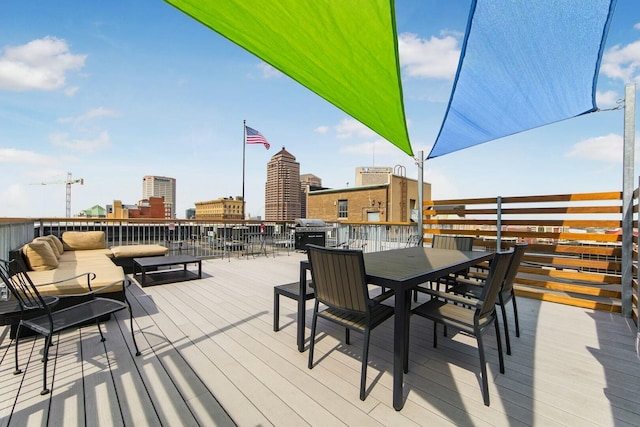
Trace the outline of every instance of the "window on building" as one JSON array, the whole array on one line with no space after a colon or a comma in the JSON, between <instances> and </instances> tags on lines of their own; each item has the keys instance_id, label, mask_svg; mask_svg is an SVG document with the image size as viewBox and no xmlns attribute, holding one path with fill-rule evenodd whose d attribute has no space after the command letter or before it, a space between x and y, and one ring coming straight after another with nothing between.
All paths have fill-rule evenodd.
<instances>
[{"instance_id":1,"label":"window on building","mask_svg":"<svg viewBox=\"0 0 640 427\"><path fill-rule=\"evenodd\" d=\"M346 200L339 200L338 203L338 218L348 218L348 201Z\"/></svg>"}]
</instances>

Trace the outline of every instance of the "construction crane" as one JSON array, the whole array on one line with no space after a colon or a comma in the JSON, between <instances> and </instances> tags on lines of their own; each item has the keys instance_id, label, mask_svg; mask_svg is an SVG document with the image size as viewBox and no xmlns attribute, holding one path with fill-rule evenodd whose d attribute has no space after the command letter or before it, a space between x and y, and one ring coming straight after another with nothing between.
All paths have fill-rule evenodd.
<instances>
[{"instance_id":1,"label":"construction crane","mask_svg":"<svg viewBox=\"0 0 640 427\"><path fill-rule=\"evenodd\" d=\"M66 217L71 217L71 185L79 183L81 185L85 184L83 178L76 179L72 179L72 174L68 171L66 180L59 181L43 182L39 183L40 185L61 184L66 184Z\"/></svg>"}]
</instances>

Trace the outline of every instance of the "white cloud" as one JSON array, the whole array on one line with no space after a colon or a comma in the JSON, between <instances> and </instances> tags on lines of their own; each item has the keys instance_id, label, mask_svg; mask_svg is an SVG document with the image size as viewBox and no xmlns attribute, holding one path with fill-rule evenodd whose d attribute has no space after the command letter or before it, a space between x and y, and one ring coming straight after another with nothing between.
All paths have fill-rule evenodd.
<instances>
[{"instance_id":1,"label":"white cloud","mask_svg":"<svg viewBox=\"0 0 640 427\"><path fill-rule=\"evenodd\" d=\"M34 40L24 45L5 48L4 52L0 57L0 90L20 91L35 90L54 90L64 87L66 83L66 72L81 69L84 65L87 55L77 55L70 53L66 41L49 36L44 38Z\"/></svg>"},{"instance_id":2,"label":"white cloud","mask_svg":"<svg viewBox=\"0 0 640 427\"><path fill-rule=\"evenodd\" d=\"M320 126L315 129L314 128L314 132L321 134L327 134L330 128L327 126Z\"/></svg>"},{"instance_id":3,"label":"white cloud","mask_svg":"<svg viewBox=\"0 0 640 427\"><path fill-rule=\"evenodd\" d=\"M260 62L257 66L261 71L262 73L262 77L266 79L273 78L278 78L283 76L283 75L280 71L268 64L264 62Z\"/></svg>"},{"instance_id":4,"label":"white cloud","mask_svg":"<svg viewBox=\"0 0 640 427\"><path fill-rule=\"evenodd\" d=\"M640 23L636 23L634 26L634 29L640 30Z\"/></svg>"},{"instance_id":5,"label":"white cloud","mask_svg":"<svg viewBox=\"0 0 640 427\"><path fill-rule=\"evenodd\" d=\"M75 151L87 153L91 153L110 146L111 144L108 132L103 130L97 138L90 140L70 140L67 134L54 134L50 136L51 142L55 145L67 148Z\"/></svg>"},{"instance_id":6,"label":"white cloud","mask_svg":"<svg viewBox=\"0 0 640 427\"><path fill-rule=\"evenodd\" d=\"M73 97L79 89L79 87L77 86L72 86L74 87L69 87L64 90L65 95L69 97Z\"/></svg>"},{"instance_id":7,"label":"white cloud","mask_svg":"<svg viewBox=\"0 0 640 427\"><path fill-rule=\"evenodd\" d=\"M421 39L415 34L409 33L404 33L399 36L399 53L401 66L405 69L407 75L412 77L427 78L454 79L460 55L459 37L452 35L446 35L442 38L432 37L429 40Z\"/></svg>"},{"instance_id":8,"label":"white cloud","mask_svg":"<svg viewBox=\"0 0 640 427\"><path fill-rule=\"evenodd\" d=\"M51 157L37 153L32 151L15 149L13 148L0 148L0 163L27 164L45 165L54 163L54 161Z\"/></svg>"},{"instance_id":9,"label":"white cloud","mask_svg":"<svg viewBox=\"0 0 640 427\"><path fill-rule=\"evenodd\" d=\"M118 115L118 111L108 109L103 107L97 107L99 108L92 109L81 115L76 117L67 117L58 119L58 122L62 123L81 122L87 121L102 117L113 117Z\"/></svg>"},{"instance_id":10,"label":"white cloud","mask_svg":"<svg viewBox=\"0 0 640 427\"><path fill-rule=\"evenodd\" d=\"M0 191L0 197L3 201L3 205L2 210L9 213L13 216L17 217L22 216L21 213L27 210L29 206L29 199L23 186L17 184L13 184Z\"/></svg>"},{"instance_id":11,"label":"white cloud","mask_svg":"<svg viewBox=\"0 0 640 427\"><path fill-rule=\"evenodd\" d=\"M619 79L626 83L635 81L640 83L640 39L625 46L616 45L604 53L601 68L601 72L608 77L614 79Z\"/></svg>"},{"instance_id":12,"label":"white cloud","mask_svg":"<svg viewBox=\"0 0 640 427\"><path fill-rule=\"evenodd\" d=\"M565 154L566 157L582 158L584 159L618 163L622 162L623 142L623 136L612 133L604 136L590 138L579 142L573 145L572 150Z\"/></svg>"},{"instance_id":13,"label":"white cloud","mask_svg":"<svg viewBox=\"0 0 640 427\"><path fill-rule=\"evenodd\" d=\"M341 121L335 128L337 135L337 139L345 139L353 137L368 138L377 137L378 135L370 129L358 121L354 119L350 118L346 118Z\"/></svg>"},{"instance_id":14,"label":"white cloud","mask_svg":"<svg viewBox=\"0 0 640 427\"><path fill-rule=\"evenodd\" d=\"M597 105L601 108L612 108L618 106L618 101L621 99L618 94L614 91L608 91L604 92L596 91L596 97Z\"/></svg>"}]
</instances>

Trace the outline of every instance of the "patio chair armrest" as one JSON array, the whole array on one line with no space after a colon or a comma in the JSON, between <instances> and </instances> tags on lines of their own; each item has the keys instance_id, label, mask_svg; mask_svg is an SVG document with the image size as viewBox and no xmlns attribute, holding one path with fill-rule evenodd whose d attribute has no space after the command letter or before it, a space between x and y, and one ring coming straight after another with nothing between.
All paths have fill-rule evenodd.
<instances>
[{"instance_id":1,"label":"patio chair armrest","mask_svg":"<svg viewBox=\"0 0 640 427\"><path fill-rule=\"evenodd\" d=\"M371 300L374 304L378 304L395 295L395 293L393 290L389 290L373 298L371 298Z\"/></svg>"},{"instance_id":2,"label":"patio chair armrest","mask_svg":"<svg viewBox=\"0 0 640 427\"><path fill-rule=\"evenodd\" d=\"M482 300L477 300L464 297L459 295L441 291L429 289L425 289L420 291L439 298L465 305L471 306L475 308L478 308L482 306L483 302Z\"/></svg>"},{"instance_id":3,"label":"patio chair armrest","mask_svg":"<svg viewBox=\"0 0 640 427\"><path fill-rule=\"evenodd\" d=\"M486 281L486 277L478 277L472 276L468 278L464 278L464 277L456 279L456 284L461 284L475 286L484 286Z\"/></svg>"},{"instance_id":4,"label":"patio chair armrest","mask_svg":"<svg viewBox=\"0 0 640 427\"><path fill-rule=\"evenodd\" d=\"M40 284L43 285L50 285L57 284L76 279L80 277L87 276L88 283L89 282L95 279L96 275L95 273L89 272L85 272L87 273L82 273L77 275L54 281Z\"/></svg>"}]
</instances>

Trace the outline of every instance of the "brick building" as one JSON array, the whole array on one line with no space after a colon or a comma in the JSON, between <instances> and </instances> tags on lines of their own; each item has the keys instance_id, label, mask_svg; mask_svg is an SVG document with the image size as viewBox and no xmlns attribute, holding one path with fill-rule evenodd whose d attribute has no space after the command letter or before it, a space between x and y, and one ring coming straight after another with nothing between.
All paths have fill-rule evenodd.
<instances>
[{"instance_id":1,"label":"brick building","mask_svg":"<svg viewBox=\"0 0 640 427\"><path fill-rule=\"evenodd\" d=\"M340 189L329 189L310 191L307 198L307 218L318 218L328 222L346 221L351 222L359 222L363 221L374 222L411 222L413 213L413 221L420 211L418 204L418 181L394 174L389 171L375 172L385 176L385 182ZM431 198L431 184L423 183L423 195L425 200ZM382 180L378 177L378 181Z\"/></svg>"},{"instance_id":2,"label":"brick building","mask_svg":"<svg viewBox=\"0 0 640 427\"><path fill-rule=\"evenodd\" d=\"M228 219L237 220L241 220L243 219L242 215L243 203L242 197L238 196L234 199L233 197L225 198L219 198L215 200L203 201L195 203L195 219L216 220Z\"/></svg>"}]
</instances>

